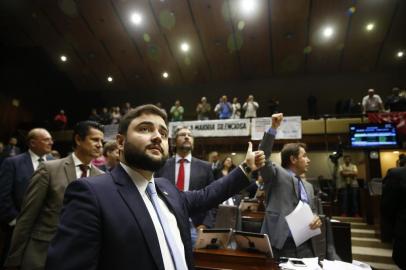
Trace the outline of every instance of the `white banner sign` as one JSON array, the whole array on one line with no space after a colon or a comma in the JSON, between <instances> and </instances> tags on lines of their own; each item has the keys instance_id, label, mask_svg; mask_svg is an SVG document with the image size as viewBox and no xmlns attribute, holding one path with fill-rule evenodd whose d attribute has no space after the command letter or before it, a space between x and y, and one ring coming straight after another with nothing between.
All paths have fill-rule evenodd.
<instances>
[{"instance_id":1,"label":"white banner sign","mask_svg":"<svg viewBox=\"0 0 406 270\"><path fill-rule=\"evenodd\" d=\"M249 136L250 130L250 123L249 119L229 119L225 120L215 120L195 121L173 122L169 122L169 133L172 138L177 126L185 126L190 128L192 132L194 137L220 137L243 136Z\"/></svg>"},{"instance_id":2,"label":"white banner sign","mask_svg":"<svg viewBox=\"0 0 406 270\"><path fill-rule=\"evenodd\" d=\"M302 133L301 116L292 116L290 117L284 117L280 127L277 129L276 139L302 139ZM261 140L263 136L263 133L271 127L271 120L270 116L265 118L252 118L251 140Z\"/></svg>"}]
</instances>

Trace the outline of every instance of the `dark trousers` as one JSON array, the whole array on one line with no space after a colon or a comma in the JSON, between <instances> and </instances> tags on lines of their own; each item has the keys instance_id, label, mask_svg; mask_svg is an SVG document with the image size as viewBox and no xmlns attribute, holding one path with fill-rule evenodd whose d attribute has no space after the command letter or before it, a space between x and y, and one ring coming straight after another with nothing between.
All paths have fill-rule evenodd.
<instances>
[{"instance_id":1,"label":"dark trousers","mask_svg":"<svg viewBox=\"0 0 406 270\"><path fill-rule=\"evenodd\" d=\"M274 257L277 259L281 257L298 258L310 258L315 257L315 255L311 244L311 240L309 240L297 247L296 246L292 237L288 237L282 249L279 249L273 248Z\"/></svg>"},{"instance_id":2,"label":"dark trousers","mask_svg":"<svg viewBox=\"0 0 406 270\"><path fill-rule=\"evenodd\" d=\"M352 186L348 185L346 186L348 187L339 189L340 199L340 203L341 213L344 214L352 215L360 213L358 211L359 208L358 205L358 188L350 187Z\"/></svg>"},{"instance_id":3,"label":"dark trousers","mask_svg":"<svg viewBox=\"0 0 406 270\"><path fill-rule=\"evenodd\" d=\"M8 255L8 252L10 247L12 235L14 228L15 227L12 227L7 224L1 226L1 230L0 235L1 233L0 242L0 269L3 269L3 266Z\"/></svg>"}]
</instances>

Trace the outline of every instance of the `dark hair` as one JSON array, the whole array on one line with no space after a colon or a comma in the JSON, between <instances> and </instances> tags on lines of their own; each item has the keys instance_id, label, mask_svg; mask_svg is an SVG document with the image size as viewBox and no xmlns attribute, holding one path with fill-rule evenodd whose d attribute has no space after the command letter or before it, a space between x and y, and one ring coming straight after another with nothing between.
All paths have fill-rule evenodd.
<instances>
[{"instance_id":1,"label":"dark hair","mask_svg":"<svg viewBox=\"0 0 406 270\"><path fill-rule=\"evenodd\" d=\"M221 171L224 167L224 163L229 157L231 160L231 165L229 169L228 170L230 173L236 166L234 164L231 156L226 156L222 161L220 167L222 168L220 169Z\"/></svg>"},{"instance_id":2,"label":"dark hair","mask_svg":"<svg viewBox=\"0 0 406 270\"><path fill-rule=\"evenodd\" d=\"M176 137L177 138L180 131L184 129L186 129L190 131L191 133L191 129L189 127L180 125L181 126L177 126L174 133L174 138L176 141Z\"/></svg>"},{"instance_id":3,"label":"dark hair","mask_svg":"<svg viewBox=\"0 0 406 270\"><path fill-rule=\"evenodd\" d=\"M118 146L116 142L114 141L108 141L110 142L106 142L103 148L103 156L105 156L106 157L108 152L111 152L119 148L118 147Z\"/></svg>"},{"instance_id":4,"label":"dark hair","mask_svg":"<svg viewBox=\"0 0 406 270\"><path fill-rule=\"evenodd\" d=\"M291 156L298 157L300 150L300 148L306 149L306 145L303 143L289 143L284 145L281 151L281 164L283 168L287 168L289 167L291 163L290 158Z\"/></svg>"},{"instance_id":5,"label":"dark hair","mask_svg":"<svg viewBox=\"0 0 406 270\"><path fill-rule=\"evenodd\" d=\"M143 114L153 114L161 117L165 122L166 125L168 121L166 113L158 107L152 104L145 104L147 105L142 105L137 107L134 109L128 111L123 117L120 121L118 129L118 133L124 135L126 135L129 126L133 119L137 118Z\"/></svg>"},{"instance_id":6,"label":"dark hair","mask_svg":"<svg viewBox=\"0 0 406 270\"><path fill-rule=\"evenodd\" d=\"M77 123L73 131L72 140L73 148L76 148L76 143L75 138L77 134L81 140L84 140L89 133L89 130L92 128L97 129L104 133L104 126L98 123L98 122L88 120L86 121L82 121Z\"/></svg>"}]
</instances>

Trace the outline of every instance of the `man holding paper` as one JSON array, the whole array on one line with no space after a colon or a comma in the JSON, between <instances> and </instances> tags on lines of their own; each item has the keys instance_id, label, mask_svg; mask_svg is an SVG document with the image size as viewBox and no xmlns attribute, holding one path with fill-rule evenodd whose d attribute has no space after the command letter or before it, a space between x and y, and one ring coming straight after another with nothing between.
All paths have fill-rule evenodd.
<instances>
[{"instance_id":1,"label":"man holding paper","mask_svg":"<svg viewBox=\"0 0 406 270\"><path fill-rule=\"evenodd\" d=\"M279 113L272 115L272 125L264 135L259 147L260 150L264 151L267 163L260 171L265 183L266 203L266 211L262 227L261 232L269 235L275 257L294 257L298 258L311 257L315 257L313 245L311 240L306 241L298 246L296 246L292 233L285 218L288 215L294 210L300 201L309 205L314 213L316 208L314 200L314 192L311 184L299 177L307 171L310 161L306 154L305 145L301 143L289 143L284 146L281 152L281 156L282 166L269 161L272 151L277 129L280 125L283 119L283 114ZM315 230L320 228L322 223L319 217L315 215L308 225L311 230Z\"/></svg>"}]
</instances>

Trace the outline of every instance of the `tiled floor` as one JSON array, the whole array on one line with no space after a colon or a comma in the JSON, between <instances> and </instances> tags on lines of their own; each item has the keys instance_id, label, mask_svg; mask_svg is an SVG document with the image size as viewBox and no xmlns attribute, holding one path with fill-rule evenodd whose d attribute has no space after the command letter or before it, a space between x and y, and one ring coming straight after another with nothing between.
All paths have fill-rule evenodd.
<instances>
[{"instance_id":1,"label":"tiled floor","mask_svg":"<svg viewBox=\"0 0 406 270\"><path fill-rule=\"evenodd\" d=\"M361 218L346 218L334 217L334 219L341 220L344 222L351 222L351 231L352 249L353 259L356 260L361 261L370 265L375 269L392 270L397 270L399 269L393 262L391 257L392 253L391 244L381 242L372 226L368 225L363 222Z\"/></svg>"}]
</instances>

